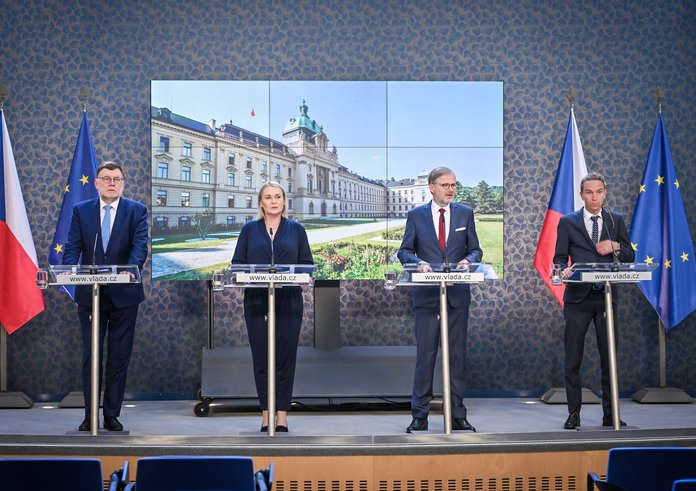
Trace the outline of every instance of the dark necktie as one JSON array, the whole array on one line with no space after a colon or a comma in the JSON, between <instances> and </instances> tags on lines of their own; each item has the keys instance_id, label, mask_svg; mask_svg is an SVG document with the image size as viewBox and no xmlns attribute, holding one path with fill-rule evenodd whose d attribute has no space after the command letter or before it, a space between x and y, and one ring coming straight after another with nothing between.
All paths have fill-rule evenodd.
<instances>
[{"instance_id":1,"label":"dark necktie","mask_svg":"<svg viewBox=\"0 0 696 491\"><path fill-rule=\"evenodd\" d=\"M592 233L591 238L594 245L598 244L599 238L599 232L598 221L599 217L597 216L592 216L591 219L593 223L592 226Z\"/></svg>"},{"instance_id":2,"label":"dark necktie","mask_svg":"<svg viewBox=\"0 0 696 491\"><path fill-rule=\"evenodd\" d=\"M592 232L591 239L595 247L599 240L599 231L598 222L599 216L591 216L592 223ZM593 284L593 290L603 290L604 284L600 282Z\"/></svg>"},{"instance_id":3,"label":"dark necktie","mask_svg":"<svg viewBox=\"0 0 696 491\"><path fill-rule=\"evenodd\" d=\"M439 222L438 237L440 246L442 251L444 252L446 247L446 237L445 224L445 220L444 215L445 211L444 207L439 209L440 217Z\"/></svg>"}]
</instances>

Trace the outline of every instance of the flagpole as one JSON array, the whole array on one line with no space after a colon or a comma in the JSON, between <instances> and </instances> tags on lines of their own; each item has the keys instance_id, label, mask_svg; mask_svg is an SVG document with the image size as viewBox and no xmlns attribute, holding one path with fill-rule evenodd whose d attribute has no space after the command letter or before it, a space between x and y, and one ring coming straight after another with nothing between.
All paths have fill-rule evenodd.
<instances>
[{"instance_id":1,"label":"flagpole","mask_svg":"<svg viewBox=\"0 0 696 491\"><path fill-rule=\"evenodd\" d=\"M0 408L29 408L33 406L33 400L28 396L22 392L7 392L8 378L7 345L7 333L5 329L0 326ZM5 85L0 84L0 111L4 111L4 104L9 92Z\"/></svg>"},{"instance_id":2,"label":"flagpole","mask_svg":"<svg viewBox=\"0 0 696 491\"><path fill-rule=\"evenodd\" d=\"M684 390L674 387L668 387L666 381L666 329L661 319L658 314L658 355L659 359L658 363L659 387L643 387L637 391L632 395L632 399L640 403L692 403L693 399ZM658 116L661 115L662 105L662 100L664 96L664 89L658 86L654 91L653 95L656 100Z\"/></svg>"}]
</instances>

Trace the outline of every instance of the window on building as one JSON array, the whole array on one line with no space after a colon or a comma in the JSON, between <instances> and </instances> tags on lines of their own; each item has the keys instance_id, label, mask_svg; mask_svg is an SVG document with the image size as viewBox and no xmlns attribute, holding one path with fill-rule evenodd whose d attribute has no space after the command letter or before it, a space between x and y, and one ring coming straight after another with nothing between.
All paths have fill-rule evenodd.
<instances>
[{"instance_id":1,"label":"window on building","mask_svg":"<svg viewBox=\"0 0 696 491\"><path fill-rule=\"evenodd\" d=\"M166 162L158 162L157 177L167 179L168 177L168 170L169 164Z\"/></svg>"},{"instance_id":2,"label":"window on building","mask_svg":"<svg viewBox=\"0 0 696 491\"><path fill-rule=\"evenodd\" d=\"M227 219L227 225L230 226L235 224L236 222L236 217L234 216L228 216Z\"/></svg>"},{"instance_id":3,"label":"window on building","mask_svg":"<svg viewBox=\"0 0 696 491\"><path fill-rule=\"evenodd\" d=\"M168 227L168 217L163 217L159 216L155 218L155 228L158 230L166 230Z\"/></svg>"},{"instance_id":4,"label":"window on building","mask_svg":"<svg viewBox=\"0 0 696 491\"><path fill-rule=\"evenodd\" d=\"M167 204L167 191L165 190L158 190L157 193L156 205L159 206L166 206Z\"/></svg>"},{"instance_id":5,"label":"window on building","mask_svg":"<svg viewBox=\"0 0 696 491\"><path fill-rule=\"evenodd\" d=\"M292 168L288 167L288 177L292 177Z\"/></svg>"},{"instance_id":6,"label":"window on building","mask_svg":"<svg viewBox=\"0 0 696 491\"><path fill-rule=\"evenodd\" d=\"M248 196L246 199L246 207L248 208L252 208L252 197Z\"/></svg>"},{"instance_id":7,"label":"window on building","mask_svg":"<svg viewBox=\"0 0 696 491\"><path fill-rule=\"evenodd\" d=\"M203 169L201 179L202 183L206 183L206 184L210 183L210 181L211 173L209 169Z\"/></svg>"},{"instance_id":8,"label":"window on building","mask_svg":"<svg viewBox=\"0 0 696 491\"><path fill-rule=\"evenodd\" d=\"M236 174L232 172L229 172L228 175L227 180L227 184L230 186L235 186L236 184Z\"/></svg>"},{"instance_id":9,"label":"window on building","mask_svg":"<svg viewBox=\"0 0 696 491\"><path fill-rule=\"evenodd\" d=\"M292 183L288 183L287 185L288 189L288 193L292 193Z\"/></svg>"},{"instance_id":10,"label":"window on building","mask_svg":"<svg viewBox=\"0 0 696 491\"><path fill-rule=\"evenodd\" d=\"M182 192L181 195L181 206L184 207L189 207L190 205L190 193L188 192Z\"/></svg>"},{"instance_id":11,"label":"window on building","mask_svg":"<svg viewBox=\"0 0 696 491\"><path fill-rule=\"evenodd\" d=\"M252 169L252 158L250 157L248 157L246 163L246 168L248 169Z\"/></svg>"},{"instance_id":12,"label":"window on building","mask_svg":"<svg viewBox=\"0 0 696 491\"><path fill-rule=\"evenodd\" d=\"M314 205L311 201L309 204L308 210L309 208L309 213L310 215L314 214Z\"/></svg>"},{"instance_id":13,"label":"window on building","mask_svg":"<svg viewBox=\"0 0 696 491\"><path fill-rule=\"evenodd\" d=\"M162 152L169 152L170 140L169 138L161 136L160 139L159 146L159 150Z\"/></svg>"},{"instance_id":14,"label":"window on building","mask_svg":"<svg viewBox=\"0 0 696 491\"><path fill-rule=\"evenodd\" d=\"M251 222L254 218L252 217L254 216L248 215L246 216L245 217L245 223Z\"/></svg>"},{"instance_id":15,"label":"window on building","mask_svg":"<svg viewBox=\"0 0 696 491\"><path fill-rule=\"evenodd\" d=\"M261 164L261 171L263 172L267 172L267 163L266 161L262 161Z\"/></svg>"},{"instance_id":16,"label":"window on building","mask_svg":"<svg viewBox=\"0 0 696 491\"><path fill-rule=\"evenodd\" d=\"M202 198L202 206L206 208L208 208L210 205L210 194L208 193L203 193Z\"/></svg>"},{"instance_id":17,"label":"window on building","mask_svg":"<svg viewBox=\"0 0 696 491\"><path fill-rule=\"evenodd\" d=\"M313 191L313 186L312 179L308 177L307 180L307 185L308 193L312 193Z\"/></svg>"},{"instance_id":18,"label":"window on building","mask_svg":"<svg viewBox=\"0 0 696 491\"><path fill-rule=\"evenodd\" d=\"M288 199L288 208L291 209L293 208L293 201L292 199Z\"/></svg>"},{"instance_id":19,"label":"window on building","mask_svg":"<svg viewBox=\"0 0 696 491\"><path fill-rule=\"evenodd\" d=\"M184 181L190 181L191 179L191 167L189 166L182 166L182 173L181 180Z\"/></svg>"},{"instance_id":20,"label":"window on building","mask_svg":"<svg viewBox=\"0 0 696 491\"><path fill-rule=\"evenodd\" d=\"M252 180L252 176L246 176L245 181L245 187L251 189L253 181Z\"/></svg>"},{"instance_id":21,"label":"window on building","mask_svg":"<svg viewBox=\"0 0 696 491\"><path fill-rule=\"evenodd\" d=\"M185 156L191 157L192 155L192 143L186 142L183 143L182 151L182 155Z\"/></svg>"},{"instance_id":22,"label":"window on building","mask_svg":"<svg viewBox=\"0 0 696 491\"><path fill-rule=\"evenodd\" d=\"M204 146L203 151L203 159L209 161L211 160L211 149L209 148L205 148Z\"/></svg>"},{"instance_id":23,"label":"window on building","mask_svg":"<svg viewBox=\"0 0 696 491\"><path fill-rule=\"evenodd\" d=\"M234 165L235 163L235 154L231 153L230 153L228 157L228 165Z\"/></svg>"},{"instance_id":24,"label":"window on building","mask_svg":"<svg viewBox=\"0 0 696 491\"><path fill-rule=\"evenodd\" d=\"M275 174L279 176L281 172L281 166L278 164L276 164L275 167Z\"/></svg>"},{"instance_id":25,"label":"window on building","mask_svg":"<svg viewBox=\"0 0 696 491\"><path fill-rule=\"evenodd\" d=\"M235 199L234 195L229 195L228 198L228 207L230 208L234 208L235 204Z\"/></svg>"}]
</instances>

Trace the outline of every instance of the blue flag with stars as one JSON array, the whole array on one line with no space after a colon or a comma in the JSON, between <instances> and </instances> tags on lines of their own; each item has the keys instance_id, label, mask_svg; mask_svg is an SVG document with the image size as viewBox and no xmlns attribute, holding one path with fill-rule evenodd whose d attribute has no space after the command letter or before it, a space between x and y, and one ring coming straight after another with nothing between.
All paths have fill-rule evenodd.
<instances>
[{"instance_id":1,"label":"blue flag with stars","mask_svg":"<svg viewBox=\"0 0 696 491\"><path fill-rule=\"evenodd\" d=\"M696 259L677 178L663 121L661 114L657 122L640 188L630 233L632 246L636 253L636 261L660 265L653 273L652 280L640 282L639 286L656 311L667 330L673 328L696 308Z\"/></svg>"},{"instance_id":2,"label":"blue flag with stars","mask_svg":"<svg viewBox=\"0 0 696 491\"><path fill-rule=\"evenodd\" d=\"M48 264L53 265L61 265L63 254L68 236L74 205L82 201L97 198L98 194L95 185L95 181L97 165L87 114L83 110L83 116L67 182L63 190L64 195L59 218L49 253ZM68 293L74 301L74 286L64 286L60 288Z\"/></svg>"}]
</instances>

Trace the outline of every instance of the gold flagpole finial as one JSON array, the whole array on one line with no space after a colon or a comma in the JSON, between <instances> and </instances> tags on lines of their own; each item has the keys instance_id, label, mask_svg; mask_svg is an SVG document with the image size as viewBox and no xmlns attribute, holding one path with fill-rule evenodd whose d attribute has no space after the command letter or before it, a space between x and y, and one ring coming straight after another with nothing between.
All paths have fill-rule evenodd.
<instances>
[{"instance_id":1,"label":"gold flagpole finial","mask_svg":"<svg viewBox=\"0 0 696 491\"><path fill-rule=\"evenodd\" d=\"M657 87L654 92L654 96L657 102L658 108L658 114L661 114L661 108L662 100L664 96L664 89L661 87Z\"/></svg>"},{"instance_id":2,"label":"gold flagpole finial","mask_svg":"<svg viewBox=\"0 0 696 491\"><path fill-rule=\"evenodd\" d=\"M570 105L570 107L572 110L577 99L577 92L573 89L571 88L566 91L566 97Z\"/></svg>"},{"instance_id":3,"label":"gold flagpole finial","mask_svg":"<svg viewBox=\"0 0 696 491\"><path fill-rule=\"evenodd\" d=\"M8 88L4 84L0 84L0 110L3 110L4 108L5 99L9 96L9 92Z\"/></svg>"},{"instance_id":4,"label":"gold flagpole finial","mask_svg":"<svg viewBox=\"0 0 696 491\"><path fill-rule=\"evenodd\" d=\"M82 108L83 112L87 112L87 102L90 96L91 96L91 92L88 88L84 87L82 87L79 91L79 95L80 99L82 102Z\"/></svg>"}]
</instances>

